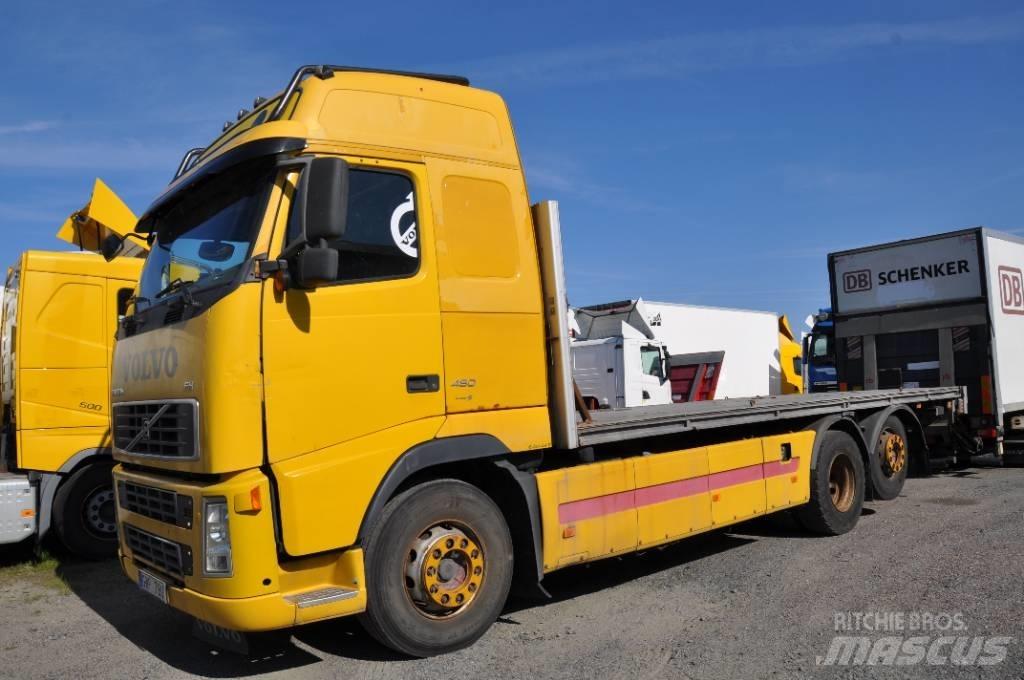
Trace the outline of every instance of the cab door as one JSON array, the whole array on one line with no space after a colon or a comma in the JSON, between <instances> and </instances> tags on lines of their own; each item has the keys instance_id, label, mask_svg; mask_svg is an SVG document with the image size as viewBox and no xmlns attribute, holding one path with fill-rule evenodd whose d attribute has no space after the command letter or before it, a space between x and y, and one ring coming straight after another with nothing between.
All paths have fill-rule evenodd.
<instances>
[{"instance_id":1,"label":"cab door","mask_svg":"<svg viewBox=\"0 0 1024 680\"><path fill-rule=\"evenodd\" d=\"M643 405L657 405L671 403L671 389L666 371L667 365L661 344L640 344L640 378L642 391Z\"/></svg>"},{"instance_id":2,"label":"cab door","mask_svg":"<svg viewBox=\"0 0 1024 680\"><path fill-rule=\"evenodd\" d=\"M423 167L419 164L366 162L350 158L349 201L346 234L329 245L339 250L339 272L336 282L308 291L291 288L282 293L266 280L263 295L263 362L268 459L274 463L312 452L330 453L331 448L351 441L328 464L345 468L347 455L368 455L356 440L373 435L372 449L386 448L381 457L392 459L422 438L425 419L444 415L444 384L438 287L429 204ZM285 239L276 238L278 250L298 234L297 219L289 215ZM292 471L297 480L313 470Z\"/></svg>"}]
</instances>

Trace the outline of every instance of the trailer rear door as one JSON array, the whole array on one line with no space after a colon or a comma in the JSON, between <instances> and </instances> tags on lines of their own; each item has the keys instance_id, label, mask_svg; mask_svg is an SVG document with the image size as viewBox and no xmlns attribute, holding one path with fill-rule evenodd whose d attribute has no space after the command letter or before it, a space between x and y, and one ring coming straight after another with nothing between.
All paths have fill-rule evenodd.
<instances>
[{"instance_id":1,"label":"trailer rear door","mask_svg":"<svg viewBox=\"0 0 1024 680\"><path fill-rule=\"evenodd\" d=\"M995 411L1000 419L1007 413L1024 411L1024 240L1003 234L998 235L986 231L984 241L988 267L989 303L992 326L993 349L996 402Z\"/></svg>"}]
</instances>

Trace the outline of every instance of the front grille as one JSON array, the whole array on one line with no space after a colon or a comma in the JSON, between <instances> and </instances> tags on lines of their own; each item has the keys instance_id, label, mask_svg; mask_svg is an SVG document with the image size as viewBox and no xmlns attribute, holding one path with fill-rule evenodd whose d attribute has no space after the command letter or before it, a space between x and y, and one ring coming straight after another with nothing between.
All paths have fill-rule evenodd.
<instances>
[{"instance_id":1,"label":"front grille","mask_svg":"<svg viewBox=\"0 0 1024 680\"><path fill-rule=\"evenodd\" d=\"M114 446L126 454L186 459L198 458L197 430L198 426L198 406L194 400L165 402L130 402L113 405Z\"/></svg>"},{"instance_id":2,"label":"front grille","mask_svg":"<svg viewBox=\"0 0 1024 680\"><path fill-rule=\"evenodd\" d=\"M186 575L191 575L193 571L191 549L187 546L161 538L130 525L124 524L124 530L125 540L132 553L133 558L170 576L180 579Z\"/></svg>"},{"instance_id":3,"label":"front grille","mask_svg":"<svg viewBox=\"0 0 1024 680\"><path fill-rule=\"evenodd\" d=\"M180 495L175 492L122 480L117 483L119 503L121 507L133 513L163 522L186 528L192 528L193 499L188 496Z\"/></svg>"}]
</instances>

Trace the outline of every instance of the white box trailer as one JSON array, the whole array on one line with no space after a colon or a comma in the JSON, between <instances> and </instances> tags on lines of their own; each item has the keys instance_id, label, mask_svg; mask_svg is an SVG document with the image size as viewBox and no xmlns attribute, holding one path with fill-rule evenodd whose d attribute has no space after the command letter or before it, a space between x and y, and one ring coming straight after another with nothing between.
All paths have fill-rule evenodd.
<instances>
[{"instance_id":1,"label":"white box trailer","mask_svg":"<svg viewBox=\"0 0 1024 680\"><path fill-rule=\"evenodd\" d=\"M715 399L778 395L782 393L782 381L779 352L779 323L777 314L769 312L680 304L644 300L643 304L647 315L646 320L656 338L664 342L672 355L724 351L724 357L715 395Z\"/></svg>"},{"instance_id":2,"label":"white box trailer","mask_svg":"<svg viewBox=\"0 0 1024 680\"><path fill-rule=\"evenodd\" d=\"M830 254L828 259L837 348L837 367L840 389L861 390L963 385L967 390L967 429L986 452L1024 452L1024 239L982 227Z\"/></svg>"}]
</instances>

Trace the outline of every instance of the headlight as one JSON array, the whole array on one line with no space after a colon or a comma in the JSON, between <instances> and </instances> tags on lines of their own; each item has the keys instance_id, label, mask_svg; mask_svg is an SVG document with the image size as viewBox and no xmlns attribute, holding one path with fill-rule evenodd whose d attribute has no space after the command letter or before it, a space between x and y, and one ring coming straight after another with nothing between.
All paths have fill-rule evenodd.
<instances>
[{"instance_id":1,"label":"headlight","mask_svg":"<svg viewBox=\"0 0 1024 680\"><path fill-rule=\"evenodd\" d=\"M206 498L203 505L204 513L204 557L205 563L204 574L215 576L231 575L232 567L232 561L229 528L229 517L227 501L223 498Z\"/></svg>"}]
</instances>

